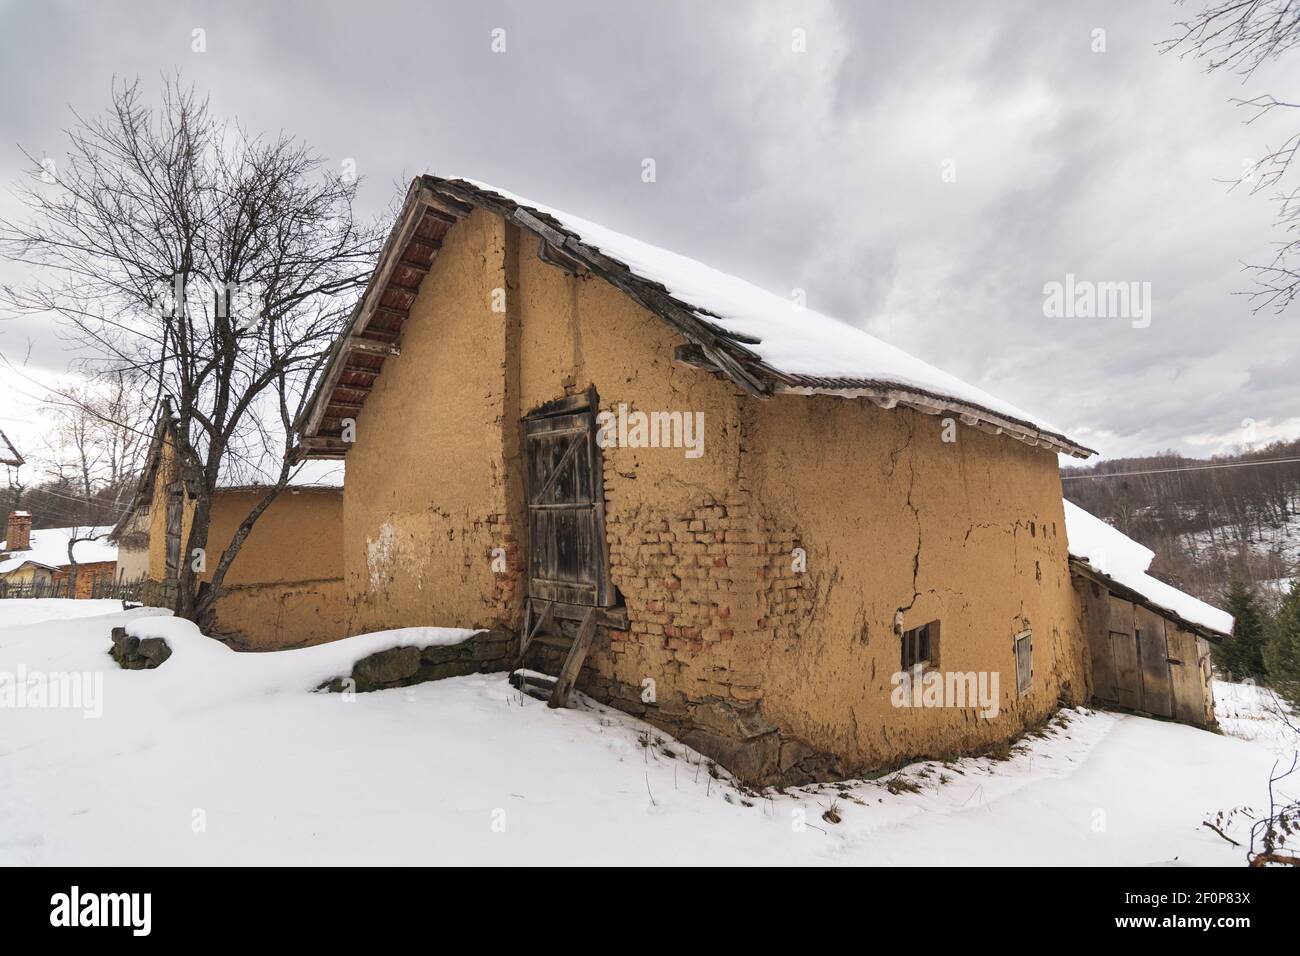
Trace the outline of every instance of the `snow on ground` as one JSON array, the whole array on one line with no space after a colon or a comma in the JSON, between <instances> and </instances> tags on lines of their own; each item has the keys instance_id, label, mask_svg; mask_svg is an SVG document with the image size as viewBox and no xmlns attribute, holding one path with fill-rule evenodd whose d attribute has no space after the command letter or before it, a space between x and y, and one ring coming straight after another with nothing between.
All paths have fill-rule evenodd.
<instances>
[{"instance_id":1,"label":"snow on ground","mask_svg":"<svg viewBox=\"0 0 1300 956\"><path fill-rule=\"evenodd\" d=\"M1286 569L1300 568L1300 511L1289 516L1285 523L1279 526L1251 527L1244 542L1239 536L1239 529L1230 524L1218 525L1208 529L1185 533L1180 536L1183 548L1194 556L1217 553L1230 556L1235 553L1243 544L1260 557L1277 556L1280 566ZM1283 592L1289 587L1290 577L1279 579Z\"/></svg>"},{"instance_id":2,"label":"snow on ground","mask_svg":"<svg viewBox=\"0 0 1300 956\"><path fill-rule=\"evenodd\" d=\"M915 764L882 780L750 795L715 776L697 755L640 722L578 696L574 709L554 710L511 689L502 675L480 675L364 695L312 693L311 688L382 646L462 640L470 632L436 629L403 630L287 652L236 654L154 608L79 618L89 602L62 602L65 618L32 624L31 601L0 601L0 674L36 669L102 673L102 716L95 720L72 708L0 710L0 864L431 864L435 863L790 864L1241 864L1242 853L1200 824L1222 809L1263 803L1268 772L1282 739L1256 733L1247 740L1132 716L1077 710L1012 750L1010 758ZM174 654L158 671L122 671L107 656L110 628L128 621L134 633L166 635ZM1232 730L1263 719L1249 692L1232 690ZM1242 839L1245 824L1230 824L1229 835ZM822 819L833 805L842 822Z\"/></svg>"},{"instance_id":3,"label":"snow on ground","mask_svg":"<svg viewBox=\"0 0 1300 956\"><path fill-rule=\"evenodd\" d=\"M1286 724L1288 717L1292 724L1300 725L1300 720L1293 715L1292 709L1271 690L1254 684L1230 683L1216 680L1214 685L1216 718L1225 734L1263 744L1279 756L1289 757L1300 746L1300 742Z\"/></svg>"},{"instance_id":4,"label":"snow on ground","mask_svg":"<svg viewBox=\"0 0 1300 956\"><path fill-rule=\"evenodd\" d=\"M37 623L43 621L75 618L108 614L122 609L122 602L115 600L22 599L0 599L0 628Z\"/></svg>"}]
</instances>

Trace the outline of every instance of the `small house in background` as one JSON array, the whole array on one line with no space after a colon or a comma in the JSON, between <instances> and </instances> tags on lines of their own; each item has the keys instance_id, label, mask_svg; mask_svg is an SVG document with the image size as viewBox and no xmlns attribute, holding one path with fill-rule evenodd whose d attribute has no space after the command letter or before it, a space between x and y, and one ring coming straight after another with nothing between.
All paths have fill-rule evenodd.
<instances>
[{"instance_id":1,"label":"small house in background","mask_svg":"<svg viewBox=\"0 0 1300 956\"><path fill-rule=\"evenodd\" d=\"M214 634L239 649L264 650L307 645L344 637L342 573L342 465L318 462L297 468L295 477L259 518L225 578L222 596L217 600ZM148 591L172 596L182 561L195 559L183 554L195 507L191 490L177 463L174 418L165 412L156 424L136 492L111 535L120 548L121 579L127 583L144 582L159 586ZM213 570L237 529L267 489L269 478L254 471L219 488L214 498L202 580L211 580Z\"/></svg>"},{"instance_id":2,"label":"small house in background","mask_svg":"<svg viewBox=\"0 0 1300 956\"><path fill-rule=\"evenodd\" d=\"M25 511L14 511L7 516L4 541L0 543L0 597L54 597L91 598L97 586L113 580L116 575L117 548L107 540L111 527L79 527L32 530L32 515ZM76 558L76 584L74 593L69 593L72 575L72 557ZM71 558L68 545L75 540Z\"/></svg>"},{"instance_id":3,"label":"small house in background","mask_svg":"<svg viewBox=\"0 0 1300 956\"><path fill-rule=\"evenodd\" d=\"M1209 643L1218 643L1232 635L1233 617L1147 574L1155 553L1098 518L1068 501L1064 503L1072 582L1076 600L1077 627L1087 640L1091 661L1093 698L1102 704L1203 727L1215 726Z\"/></svg>"}]
</instances>

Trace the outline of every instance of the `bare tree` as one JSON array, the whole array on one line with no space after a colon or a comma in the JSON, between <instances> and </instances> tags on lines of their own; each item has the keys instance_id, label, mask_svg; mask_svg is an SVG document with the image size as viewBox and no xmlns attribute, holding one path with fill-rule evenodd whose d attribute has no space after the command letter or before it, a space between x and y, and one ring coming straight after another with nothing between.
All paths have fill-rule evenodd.
<instances>
[{"instance_id":1,"label":"bare tree","mask_svg":"<svg viewBox=\"0 0 1300 956\"><path fill-rule=\"evenodd\" d=\"M40 457L49 480L64 490L61 494L76 510L74 526L70 529L67 553L69 568L68 597L76 596L78 573L75 545L83 541L93 541L107 537L131 491L136 468L149 436L149 407L139 385L126 371L110 372L93 381L50 392L40 412L48 425L43 431L44 450ZM47 488L47 494L61 493Z\"/></svg>"},{"instance_id":2,"label":"bare tree","mask_svg":"<svg viewBox=\"0 0 1300 956\"><path fill-rule=\"evenodd\" d=\"M212 116L208 102L174 78L164 82L159 106L147 106L138 83L114 86L111 106L101 117L76 117L63 164L31 155L31 182L19 188L31 216L24 222L0 220L0 252L35 267L33 281L3 291L14 311L56 313L73 339L97 356L83 363L84 371L123 370L151 384L155 413L164 394L174 398L179 472L195 506L179 577L177 613L206 626L227 570L257 519L293 475L291 427L346 315L352 293L365 283L380 246L379 230L354 221L355 178L334 173L309 149L284 134L262 138ZM207 552L213 492L242 463L256 463L267 490L225 546L208 585L198 587L195 554Z\"/></svg>"},{"instance_id":3,"label":"bare tree","mask_svg":"<svg viewBox=\"0 0 1300 956\"><path fill-rule=\"evenodd\" d=\"M1285 55L1300 43L1300 6L1290 0L1217 0L1190 20L1177 23L1175 36L1158 45L1161 52L1172 52L1204 61L1208 72L1231 71L1249 80L1260 67ZM1284 237L1270 262L1249 267L1260 287L1250 295L1257 301L1256 310L1268 307L1282 313L1300 293L1300 189L1287 182L1300 142L1300 129L1287 136L1279 146L1266 147L1264 156L1244 171L1235 184L1247 186L1251 192L1273 191L1278 207L1276 222ZM1266 94L1233 101L1250 112L1249 124L1276 111L1300 109L1300 103Z\"/></svg>"}]
</instances>

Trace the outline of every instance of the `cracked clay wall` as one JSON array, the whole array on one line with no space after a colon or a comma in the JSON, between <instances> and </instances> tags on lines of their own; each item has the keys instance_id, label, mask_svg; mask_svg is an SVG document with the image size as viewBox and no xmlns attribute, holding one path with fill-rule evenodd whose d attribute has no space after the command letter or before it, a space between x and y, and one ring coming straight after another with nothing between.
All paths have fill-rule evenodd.
<instances>
[{"instance_id":1,"label":"cracked clay wall","mask_svg":"<svg viewBox=\"0 0 1300 956\"><path fill-rule=\"evenodd\" d=\"M602 279L587 276L576 278L538 260L533 240L522 240L517 258L519 321L519 393L522 412L595 385L603 411L702 413L704 442L698 455L688 456L685 447L606 447L602 456L611 581L625 600L630 628L601 630L578 684L580 689L678 732L675 721L700 702L750 704L760 692L756 658L766 650L751 634L757 626L756 558L735 542L748 515L749 495L739 489L739 392L709 374L674 362L674 348L684 341L661 320Z\"/></svg>"},{"instance_id":2,"label":"cracked clay wall","mask_svg":"<svg viewBox=\"0 0 1300 956\"><path fill-rule=\"evenodd\" d=\"M767 644L763 702L765 717L816 746L841 755L851 767L875 767L907 756L936 755L988 745L1047 715L1061 695L1077 703L1087 698L1086 652L1073 624L1073 601L1056 456L1013 440L905 409L882 410L863 400L787 396L746 408L744 467L763 523L793 537L806 552L806 570L793 587L767 591L761 631ZM897 707L890 699L901 658L896 619L904 630L940 621L937 673L998 674L998 715L984 718L971 706ZM1017 692L1014 637L1032 631L1032 686L1023 696Z\"/></svg>"}]
</instances>

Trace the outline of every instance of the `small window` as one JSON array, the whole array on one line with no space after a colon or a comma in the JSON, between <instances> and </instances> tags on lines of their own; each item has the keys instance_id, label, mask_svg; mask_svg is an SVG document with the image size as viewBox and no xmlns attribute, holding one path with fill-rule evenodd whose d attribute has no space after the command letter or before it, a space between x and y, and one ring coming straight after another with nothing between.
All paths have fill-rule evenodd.
<instances>
[{"instance_id":1,"label":"small window","mask_svg":"<svg viewBox=\"0 0 1300 956\"><path fill-rule=\"evenodd\" d=\"M907 671L919 665L926 666L937 666L939 659L939 621L933 621L919 627L902 632L901 641L901 669Z\"/></svg>"},{"instance_id":2,"label":"small window","mask_svg":"<svg viewBox=\"0 0 1300 956\"><path fill-rule=\"evenodd\" d=\"M1032 684L1032 634L1031 630L1025 630L1014 637L1014 646L1018 695L1022 696L1030 691Z\"/></svg>"}]
</instances>

